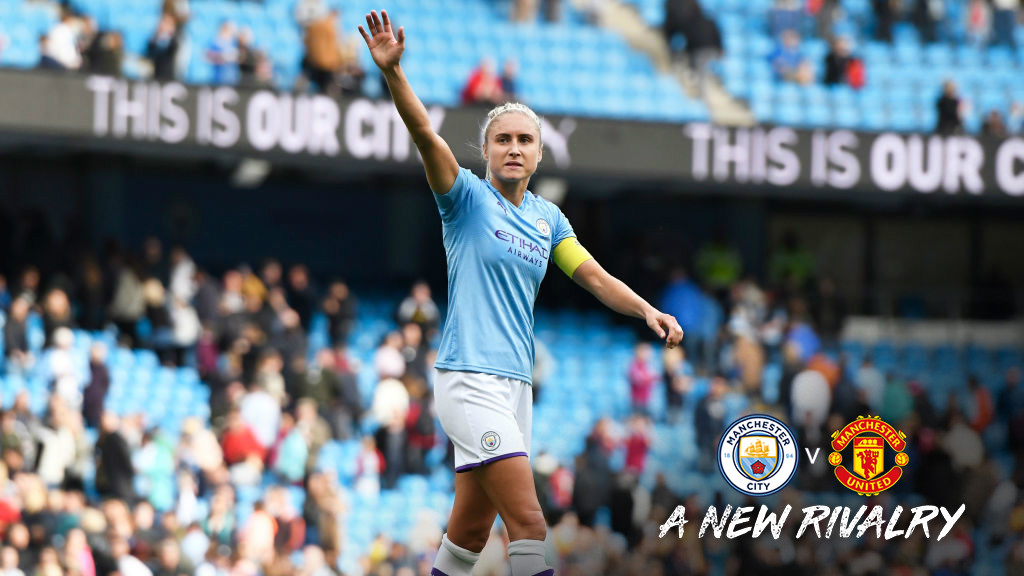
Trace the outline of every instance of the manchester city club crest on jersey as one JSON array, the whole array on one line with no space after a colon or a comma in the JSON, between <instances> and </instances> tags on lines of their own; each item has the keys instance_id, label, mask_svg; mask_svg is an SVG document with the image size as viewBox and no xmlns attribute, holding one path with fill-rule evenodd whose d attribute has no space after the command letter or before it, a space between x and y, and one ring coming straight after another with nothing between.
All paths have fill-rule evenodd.
<instances>
[{"instance_id":1,"label":"manchester city club crest on jersey","mask_svg":"<svg viewBox=\"0 0 1024 576\"><path fill-rule=\"evenodd\" d=\"M501 442L499 434L493 431L488 431L481 437L481 445L484 450L489 451L494 451L499 447Z\"/></svg>"},{"instance_id":2,"label":"manchester city club crest on jersey","mask_svg":"<svg viewBox=\"0 0 1024 576\"><path fill-rule=\"evenodd\" d=\"M550 227L548 223L545 219L542 218L537 220L536 225L537 229L542 235L546 236L550 236Z\"/></svg>"},{"instance_id":3,"label":"manchester city club crest on jersey","mask_svg":"<svg viewBox=\"0 0 1024 576\"><path fill-rule=\"evenodd\" d=\"M781 490L795 476L798 460L798 450L795 437L783 423L770 416L756 414L741 418L728 427L722 437L718 451L719 467L724 477L737 491L752 496L766 496Z\"/></svg>"}]
</instances>

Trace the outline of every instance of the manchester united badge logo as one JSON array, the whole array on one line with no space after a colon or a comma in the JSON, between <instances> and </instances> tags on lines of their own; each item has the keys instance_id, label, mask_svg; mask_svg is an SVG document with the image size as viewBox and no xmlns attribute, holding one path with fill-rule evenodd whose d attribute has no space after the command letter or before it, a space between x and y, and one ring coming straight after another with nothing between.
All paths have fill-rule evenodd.
<instances>
[{"instance_id":1,"label":"manchester united badge logo","mask_svg":"<svg viewBox=\"0 0 1024 576\"><path fill-rule=\"evenodd\" d=\"M902 477L902 468L909 463L909 458L905 452L907 446L905 433L897 430L876 416L858 417L858 418L840 430L833 432L831 445L833 452L829 455L828 462L833 466L836 478L846 487L860 495L869 496L876 495L892 487ZM890 462L894 465L886 469L886 462Z\"/></svg>"}]
</instances>

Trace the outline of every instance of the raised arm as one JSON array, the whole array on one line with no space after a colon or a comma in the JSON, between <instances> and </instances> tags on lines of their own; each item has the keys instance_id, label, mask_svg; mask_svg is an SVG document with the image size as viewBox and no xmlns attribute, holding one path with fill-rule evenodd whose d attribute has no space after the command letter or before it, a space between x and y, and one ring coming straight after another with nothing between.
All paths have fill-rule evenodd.
<instances>
[{"instance_id":1,"label":"raised arm","mask_svg":"<svg viewBox=\"0 0 1024 576\"><path fill-rule=\"evenodd\" d=\"M455 183L459 168L456 158L447 144L431 127L426 109L412 89L400 66L400 61L405 45L404 27L400 27L395 36L387 12L382 10L379 17L375 10L365 16L369 33L359 25L359 31L366 43L376 64L384 76L396 107L422 157L428 182L432 190L438 194L446 194Z\"/></svg>"},{"instance_id":2,"label":"raised arm","mask_svg":"<svg viewBox=\"0 0 1024 576\"><path fill-rule=\"evenodd\" d=\"M593 259L589 259L578 266L572 275L573 281L586 289L612 310L625 315L644 319L651 330L661 339L665 340L666 347L673 348L679 344L683 337L682 329L674 317L659 311L638 295L624 283L607 272Z\"/></svg>"}]
</instances>

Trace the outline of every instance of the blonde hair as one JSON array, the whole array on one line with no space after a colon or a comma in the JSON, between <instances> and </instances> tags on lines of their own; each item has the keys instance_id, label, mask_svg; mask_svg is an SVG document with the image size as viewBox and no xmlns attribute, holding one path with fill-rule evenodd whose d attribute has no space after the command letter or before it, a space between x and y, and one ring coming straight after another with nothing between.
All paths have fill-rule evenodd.
<instances>
[{"instance_id":1,"label":"blonde hair","mask_svg":"<svg viewBox=\"0 0 1024 576\"><path fill-rule=\"evenodd\" d=\"M506 102L495 107L488 112L486 121L481 131L481 153L486 145L488 133L493 121L500 117L510 113L519 113L525 116L535 124L538 134L538 144L542 146L541 122L539 116L528 106L520 102ZM486 168L486 179L490 179L491 174L489 164Z\"/></svg>"}]
</instances>

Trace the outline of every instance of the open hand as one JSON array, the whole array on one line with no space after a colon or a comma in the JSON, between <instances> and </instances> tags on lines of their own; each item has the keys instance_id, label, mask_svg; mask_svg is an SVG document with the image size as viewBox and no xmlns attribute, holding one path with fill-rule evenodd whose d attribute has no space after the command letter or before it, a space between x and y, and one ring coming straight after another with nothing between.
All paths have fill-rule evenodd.
<instances>
[{"instance_id":1,"label":"open hand","mask_svg":"<svg viewBox=\"0 0 1024 576\"><path fill-rule=\"evenodd\" d=\"M659 338L665 340L666 347L671 349L677 346L681 341L683 337L683 330L675 318L671 315L655 311L645 318L648 325Z\"/></svg>"},{"instance_id":2,"label":"open hand","mask_svg":"<svg viewBox=\"0 0 1024 576\"><path fill-rule=\"evenodd\" d=\"M396 36L393 32L390 20L386 12L382 9L380 17L375 10L366 15L367 26L370 31L369 35L360 25L358 28L370 51L374 62L382 71L394 68L398 65L405 46L404 26L399 28Z\"/></svg>"}]
</instances>

